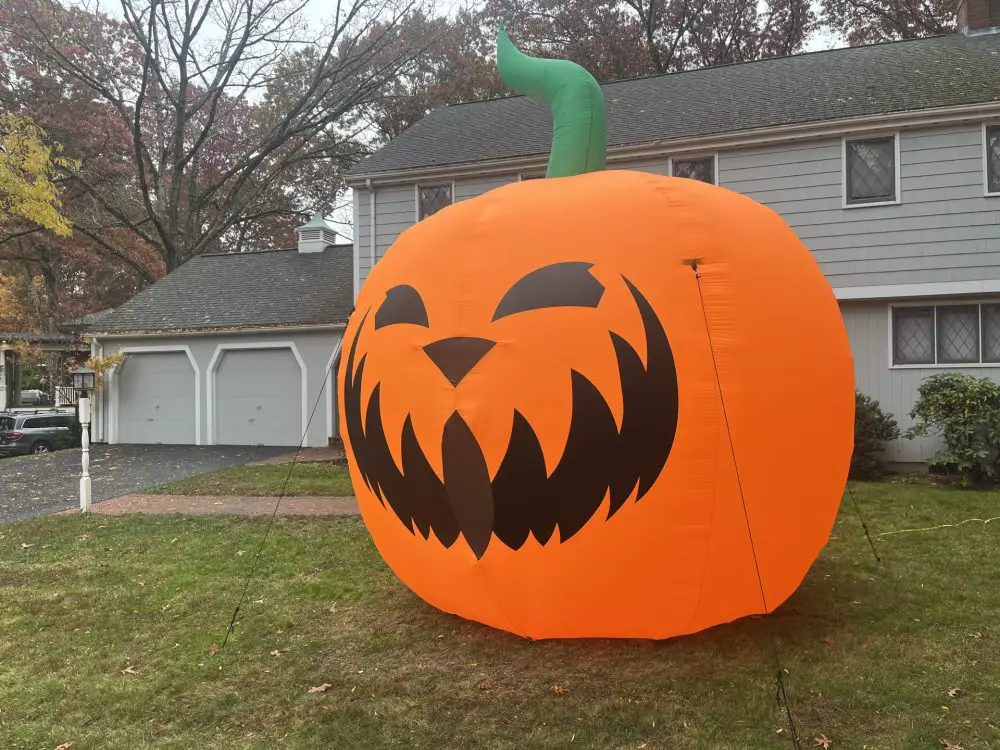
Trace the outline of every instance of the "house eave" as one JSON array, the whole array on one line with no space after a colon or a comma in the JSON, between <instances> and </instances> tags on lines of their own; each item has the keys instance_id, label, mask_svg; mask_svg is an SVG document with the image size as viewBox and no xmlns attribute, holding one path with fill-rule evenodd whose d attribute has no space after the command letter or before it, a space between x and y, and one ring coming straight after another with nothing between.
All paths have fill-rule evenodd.
<instances>
[{"instance_id":1,"label":"house eave","mask_svg":"<svg viewBox=\"0 0 1000 750\"><path fill-rule=\"evenodd\" d=\"M147 330L131 330L89 331L84 335L88 340L147 338L170 338L215 335L231 335L310 332L335 331L341 331L346 328L346 323L265 326L193 328L151 331Z\"/></svg>"},{"instance_id":2,"label":"house eave","mask_svg":"<svg viewBox=\"0 0 1000 750\"><path fill-rule=\"evenodd\" d=\"M969 105L920 109L859 117L817 121L784 126L749 129L709 135L675 139L663 138L652 142L622 146L609 146L607 154L608 165L625 163L641 159L809 140L859 134L888 129L927 127L943 124L979 121L1000 116L1000 100ZM359 172L348 176L347 185L353 188L371 187L429 180L500 175L543 169L548 159L547 153L526 156L379 172Z\"/></svg>"}]
</instances>

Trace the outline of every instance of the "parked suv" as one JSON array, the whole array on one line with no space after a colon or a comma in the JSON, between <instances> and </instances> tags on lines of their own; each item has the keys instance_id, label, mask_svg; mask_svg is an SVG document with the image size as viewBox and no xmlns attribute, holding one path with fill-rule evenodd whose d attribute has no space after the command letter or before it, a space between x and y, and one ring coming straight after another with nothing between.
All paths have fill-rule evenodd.
<instances>
[{"instance_id":1,"label":"parked suv","mask_svg":"<svg viewBox=\"0 0 1000 750\"><path fill-rule=\"evenodd\" d=\"M0 456L44 453L76 446L79 442L79 427L74 413L54 410L34 410L0 412Z\"/></svg>"}]
</instances>

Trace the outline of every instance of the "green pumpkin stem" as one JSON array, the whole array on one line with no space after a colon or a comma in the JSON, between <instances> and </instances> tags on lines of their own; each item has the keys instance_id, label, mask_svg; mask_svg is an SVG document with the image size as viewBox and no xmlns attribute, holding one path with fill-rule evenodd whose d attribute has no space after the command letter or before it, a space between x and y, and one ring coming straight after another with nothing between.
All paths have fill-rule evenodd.
<instances>
[{"instance_id":1,"label":"green pumpkin stem","mask_svg":"<svg viewBox=\"0 0 1000 750\"><path fill-rule=\"evenodd\" d=\"M501 24L497 44L497 67L502 81L520 94L541 99L549 106L553 117L553 135L546 177L571 176L604 169L606 161L606 143L605 104L602 91L593 76L582 67L568 60L534 58L523 54L514 46Z\"/></svg>"}]
</instances>

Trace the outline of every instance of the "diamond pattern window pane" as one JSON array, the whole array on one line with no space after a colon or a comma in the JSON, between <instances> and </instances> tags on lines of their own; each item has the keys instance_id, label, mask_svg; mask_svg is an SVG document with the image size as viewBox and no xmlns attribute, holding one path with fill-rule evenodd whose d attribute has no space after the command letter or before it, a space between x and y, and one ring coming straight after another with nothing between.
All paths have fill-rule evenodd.
<instances>
[{"instance_id":1,"label":"diamond pattern window pane","mask_svg":"<svg viewBox=\"0 0 1000 750\"><path fill-rule=\"evenodd\" d=\"M986 135L986 147L988 192L995 192L1000 193L1000 125L987 128Z\"/></svg>"},{"instance_id":2,"label":"diamond pattern window pane","mask_svg":"<svg viewBox=\"0 0 1000 750\"><path fill-rule=\"evenodd\" d=\"M895 200L895 137L884 138L849 141L846 146L848 203L862 203Z\"/></svg>"},{"instance_id":3,"label":"diamond pattern window pane","mask_svg":"<svg viewBox=\"0 0 1000 750\"><path fill-rule=\"evenodd\" d=\"M984 362L1000 362L1000 304L982 305L982 349Z\"/></svg>"},{"instance_id":4,"label":"diamond pattern window pane","mask_svg":"<svg viewBox=\"0 0 1000 750\"><path fill-rule=\"evenodd\" d=\"M452 203L451 185L442 185L440 186L421 186L419 189L419 216L421 220L430 216L448 205Z\"/></svg>"},{"instance_id":5,"label":"diamond pattern window pane","mask_svg":"<svg viewBox=\"0 0 1000 750\"><path fill-rule=\"evenodd\" d=\"M893 358L895 364L932 364L934 360L934 310L929 307L893 308Z\"/></svg>"},{"instance_id":6,"label":"diamond pattern window pane","mask_svg":"<svg viewBox=\"0 0 1000 750\"><path fill-rule=\"evenodd\" d=\"M715 182L714 157L705 157L696 159L674 159L672 162L672 172L673 176L698 180L712 184Z\"/></svg>"},{"instance_id":7,"label":"diamond pattern window pane","mask_svg":"<svg viewBox=\"0 0 1000 750\"><path fill-rule=\"evenodd\" d=\"M937 307L937 342L939 363L967 363L979 361L979 313L977 304L951 307Z\"/></svg>"}]
</instances>

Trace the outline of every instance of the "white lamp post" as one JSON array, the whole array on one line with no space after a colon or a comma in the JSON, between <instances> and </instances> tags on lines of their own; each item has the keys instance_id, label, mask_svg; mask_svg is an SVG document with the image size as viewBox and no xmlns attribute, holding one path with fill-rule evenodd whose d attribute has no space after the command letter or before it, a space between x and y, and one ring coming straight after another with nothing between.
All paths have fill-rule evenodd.
<instances>
[{"instance_id":1,"label":"white lamp post","mask_svg":"<svg viewBox=\"0 0 1000 750\"><path fill-rule=\"evenodd\" d=\"M81 427L82 471L80 482L80 504L81 512L88 513L91 507L91 480L89 472L89 426L91 417L89 393L95 388L95 372L87 367L80 366L72 374L73 389L80 395L78 402L78 416Z\"/></svg>"}]
</instances>

